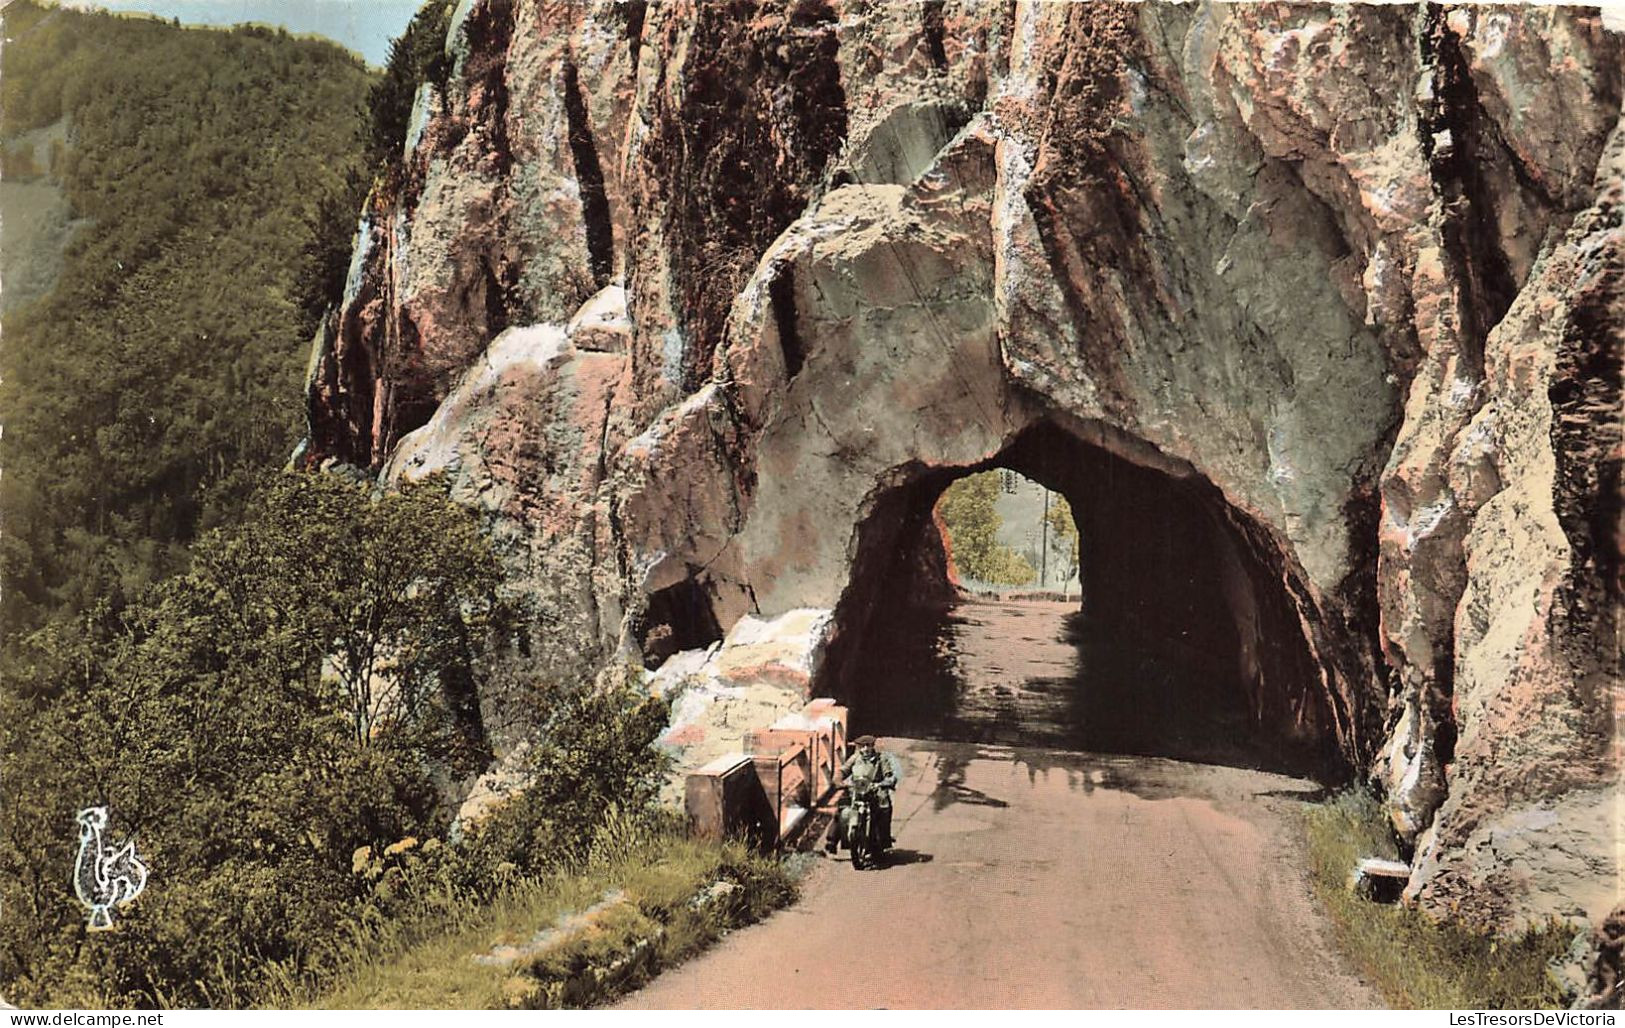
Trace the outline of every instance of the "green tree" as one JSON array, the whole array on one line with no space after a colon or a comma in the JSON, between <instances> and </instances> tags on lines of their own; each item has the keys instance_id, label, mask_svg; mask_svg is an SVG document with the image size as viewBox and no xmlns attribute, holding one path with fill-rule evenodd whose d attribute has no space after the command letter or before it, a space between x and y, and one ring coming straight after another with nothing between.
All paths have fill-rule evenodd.
<instances>
[{"instance_id":1,"label":"green tree","mask_svg":"<svg viewBox=\"0 0 1625 1028\"><path fill-rule=\"evenodd\" d=\"M299 665L307 681L317 672L310 662L326 658L321 670L331 679L357 745L368 745L385 725L422 727L445 690L471 692L472 663L496 605L495 590L502 573L471 512L446 501L439 486L420 483L378 498L332 475L282 474L256 497L246 515L256 530L223 534L196 548L192 579L203 581L233 599L224 611L236 620L222 626L225 631L262 638L268 648L294 644L296 651L275 653L281 666Z\"/></svg>"},{"instance_id":2,"label":"green tree","mask_svg":"<svg viewBox=\"0 0 1625 1028\"><path fill-rule=\"evenodd\" d=\"M367 152L368 162L375 169L390 169L399 164L417 92L423 83L432 83L444 91L452 67L444 49L453 5L450 0L427 0L413 17L400 37L392 40L383 75L369 92L369 106L371 113Z\"/></svg>"},{"instance_id":3,"label":"green tree","mask_svg":"<svg viewBox=\"0 0 1625 1028\"><path fill-rule=\"evenodd\" d=\"M597 827L611 809L635 816L655 816L657 794L671 760L653 744L669 723L668 701L649 694L635 668L612 668L594 681L562 681L536 675L521 661L504 668L504 673L520 676L538 720L533 736L539 743L528 748L519 766L532 784L479 827L470 844L478 865L486 868L507 864L524 873L544 872L560 862L583 857Z\"/></svg>"},{"instance_id":4,"label":"green tree","mask_svg":"<svg viewBox=\"0 0 1625 1028\"><path fill-rule=\"evenodd\" d=\"M999 486L999 472L992 471L970 475L957 480L944 490L937 509L948 529L950 547L955 565L962 574L990 584L1023 585L1031 583L1035 576L1034 569L1025 557L999 542L997 536L1003 522L995 507Z\"/></svg>"}]
</instances>

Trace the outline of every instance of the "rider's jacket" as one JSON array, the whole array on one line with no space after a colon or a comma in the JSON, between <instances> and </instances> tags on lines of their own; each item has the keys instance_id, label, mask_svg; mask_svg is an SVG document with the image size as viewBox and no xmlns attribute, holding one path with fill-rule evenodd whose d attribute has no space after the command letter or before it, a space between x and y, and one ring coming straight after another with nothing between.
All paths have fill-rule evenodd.
<instances>
[{"instance_id":1,"label":"rider's jacket","mask_svg":"<svg viewBox=\"0 0 1625 1028\"><path fill-rule=\"evenodd\" d=\"M862 751L858 750L848 757L843 766L843 774L850 783L869 781L878 786L875 802L882 807L890 807L892 803L892 791L899 782L901 775L901 765L895 756L877 750L872 758L865 757Z\"/></svg>"}]
</instances>

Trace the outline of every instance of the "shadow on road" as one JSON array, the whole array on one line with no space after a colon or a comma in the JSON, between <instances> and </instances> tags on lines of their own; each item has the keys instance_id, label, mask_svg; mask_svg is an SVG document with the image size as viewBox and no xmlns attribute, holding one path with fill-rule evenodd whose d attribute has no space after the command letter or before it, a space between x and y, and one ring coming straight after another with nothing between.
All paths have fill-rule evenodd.
<instances>
[{"instance_id":1,"label":"shadow on road","mask_svg":"<svg viewBox=\"0 0 1625 1028\"><path fill-rule=\"evenodd\" d=\"M1162 757L1288 773L1304 773L1314 765L1308 757L1256 732L1233 671L1177 640L1143 637L1120 624L1106 625L1060 603L1014 602L967 602L944 610L899 612L884 647L872 646L857 666L850 698L855 730L883 735L1038 750L1080 751ZM969 791L950 771L939 787L940 801L999 805L1001 801Z\"/></svg>"},{"instance_id":2,"label":"shadow on road","mask_svg":"<svg viewBox=\"0 0 1625 1028\"><path fill-rule=\"evenodd\" d=\"M981 754L974 752L966 753L948 752L942 755L938 770L938 782L932 794L933 809L940 810L952 804L965 804L1001 808L1009 806L1006 801L991 796L965 785L965 771L972 759L976 759Z\"/></svg>"},{"instance_id":3,"label":"shadow on road","mask_svg":"<svg viewBox=\"0 0 1625 1028\"><path fill-rule=\"evenodd\" d=\"M938 740L921 740L909 744L916 753L927 753L936 779L928 794L929 809L935 814L957 804L1006 809L1012 804L965 785L966 770L973 764L1009 764L1024 772L1028 788L1059 785L1084 796L1100 791L1125 792L1144 800L1160 800L1204 794L1213 762L1155 756L1078 751L1036 747L1011 747ZM1260 768L1237 768L1248 773L1224 777L1225 789L1232 797L1260 800L1282 799L1300 802L1317 802L1329 794L1328 788L1310 780Z\"/></svg>"}]
</instances>

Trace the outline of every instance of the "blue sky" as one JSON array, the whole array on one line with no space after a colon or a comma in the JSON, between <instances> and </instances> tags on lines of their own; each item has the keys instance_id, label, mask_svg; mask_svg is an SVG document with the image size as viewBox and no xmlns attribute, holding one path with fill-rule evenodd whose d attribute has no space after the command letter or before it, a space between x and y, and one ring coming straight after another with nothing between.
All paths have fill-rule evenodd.
<instances>
[{"instance_id":1,"label":"blue sky","mask_svg":"<svg viewBox=\"0 0 1625 1028\"><path fill-rule=\"evenodd\" d=\"M222 26L251 22L279 25L294 33L313 33L325 36L357 52L373 65L381 66L387 56L389 39L399 36L423 0L62 0L62 6L151 13L167 18L179 18L182 23Z\"/></svg>"}]
</instances>

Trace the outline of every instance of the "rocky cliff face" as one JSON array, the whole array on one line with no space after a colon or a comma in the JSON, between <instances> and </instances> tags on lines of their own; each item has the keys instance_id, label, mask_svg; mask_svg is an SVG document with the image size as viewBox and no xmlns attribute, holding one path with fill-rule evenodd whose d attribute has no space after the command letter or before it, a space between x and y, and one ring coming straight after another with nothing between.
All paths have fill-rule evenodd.
<instances>
[{"instance_id":1,"label":"rocky cliff face","mask_svg":"<svg viewBox=\"0 0 1625 1028\"><path fill-rule=\"evenodd\" d=\"M800 673L765 685L853 692L846 661L885 630L888 603L940 586L944 560L930 505L957 474L1009 466L1068 494L1083 526L1088 595L1144 628L1195 633L1230 663L1263 730L1384 784L1398 831L1417 851L1411 894L1428 908L1505 930L1551 914L1600 920L1618 896L1617 630L1620 589L1622 230L1621 38L1592 11L1549 8L796 2L749 4L462 0L447 43L456 65L446 92L425 86L406 146L407 185L363 220L345 304L318 341L311 377L311 458L367 466L391 481L447 469L460 497L489 511L517 574L553 618L544 643L582 671L633 655L651 667L794 613Z\"/></svg>"}]
</instances>

